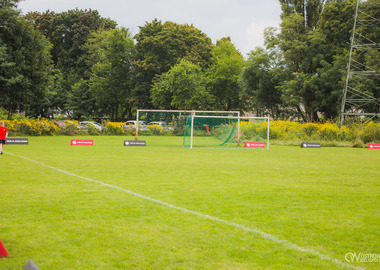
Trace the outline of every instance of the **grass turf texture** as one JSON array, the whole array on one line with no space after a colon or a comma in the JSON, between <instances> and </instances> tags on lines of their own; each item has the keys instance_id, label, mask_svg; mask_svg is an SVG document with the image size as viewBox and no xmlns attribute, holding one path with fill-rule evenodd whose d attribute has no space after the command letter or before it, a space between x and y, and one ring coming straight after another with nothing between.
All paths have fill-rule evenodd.
<instances>
[{"instance_id":1,"label":"grass turf texture","mask_svg":"<svg viewBox=\"0 0 380 270\"><path fill-rule=\"evenodd\" d=\"M0 258L0 269L21 269L30 258L42 269L345 269L343 265L322 259L317 255L296 250L285 243L278 243L254 233L152 202L116 189L69 175L7 153L13 153L77 175L97 180L190 210L259 230L350 265L371 269L379 269L380 263L345 263L345 253L380 253L379 169L380 152L375 150L342 148L303 149L286 146L271 146L271 150L186 149L171 147L122 147L124 137L93 137L96 146L70 146L70 137L31 137L29 146L9 145L4 146L5 155L0 156L0 238L10 254L10 258Z\"/></svg>"}]
</instances>

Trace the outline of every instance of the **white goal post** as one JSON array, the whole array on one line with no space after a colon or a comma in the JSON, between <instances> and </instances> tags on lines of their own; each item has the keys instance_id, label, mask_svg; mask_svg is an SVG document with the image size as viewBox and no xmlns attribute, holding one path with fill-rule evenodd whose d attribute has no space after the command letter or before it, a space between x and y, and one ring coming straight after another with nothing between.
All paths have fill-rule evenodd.
<instances>
[{"instance_id":1,"label":"white goal post","mask_svg":"<svg viewBox=\"0 0 380 270\"><path fill-rule=\"evenodd\" d=\"M137 110L136 119L136 120L135 140L138 140L139 132L139 121L141 121L140 117L141 118L142 114L149 114L147 113L153 114L155 113L160 115L169 114L175 114L185 116L189 116L202 114L207 115L216 115L235 116L240 117L240 112L238 111L220 111L190 110L169 110L147 109L139 109ZM155 121L159 121L162 119L151 119L151 120Z\"/></svg>"},{"instance_id":2,"label":"white goal post","mask_svg":"<svg viewBox=\"0 0 380 270\"><path fill-rule=\"evenodd\" d=\"M239 145L242 139L246 141L252 139L257 141L253 143L257 146L252 148L264 148L269 149L270 117L251 117L229 116L192 115L188 117L188 118L184 137L188 136L188 140L184 138L184 148L203 147L224 146L230 144L234 144ZM198 126L197 134L199 137L198 143L195 143L195 130ZM211 136L218 137L217 139L211 140ZM208 135L204 129L205 126L207 130ZM249 145L251 142L245 142Z\"/></svg>"}]
</instances>

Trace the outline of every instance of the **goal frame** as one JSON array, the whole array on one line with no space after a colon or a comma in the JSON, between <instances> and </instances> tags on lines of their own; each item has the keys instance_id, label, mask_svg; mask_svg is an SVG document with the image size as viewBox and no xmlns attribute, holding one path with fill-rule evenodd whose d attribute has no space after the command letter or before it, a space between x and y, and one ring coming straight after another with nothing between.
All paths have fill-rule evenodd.
<instances>
[{"instance_id":1,"label":"goal frame","mask_svg":"<svg viewBox=\"0 0 380 270\"><path fill-rule=\"evenodd\" d=\"M137 109L136 118L136 125L135 136L135 140L138 140L139 124L139 118L140 112L168 112L183 113L187 113L191 114L191 116L197 115L199 113L206 113L210 114L215 113L215 114L219 113L219 114L223 113L228 114L237 114L237 117L240 117L240 111L215 111L195 110L169 110L149 109ZM226 116L221 116L224 117L228 117Z\"/></svg>"},{"instance_id":2,"label":"goal frame","mask_svg":"<svg viewBox=\"0 0 380 270\"><path fill-rule=\"evenodd\" d=\"M238 146L240 143L240 139L241 135L240 128L240 120L248 119L265 120L267 123L267 135L266 142L267 146L266 149L269 150L269 142L270 118L268 117L240 117L240 113L239 116L216 116L196 115L191 115L191 121L190 140L190 147L188 148L192 149L193 147L194 124L194 118L218 118L233 119L237 119L238 131Z\"/></svg>"}]
</instances>

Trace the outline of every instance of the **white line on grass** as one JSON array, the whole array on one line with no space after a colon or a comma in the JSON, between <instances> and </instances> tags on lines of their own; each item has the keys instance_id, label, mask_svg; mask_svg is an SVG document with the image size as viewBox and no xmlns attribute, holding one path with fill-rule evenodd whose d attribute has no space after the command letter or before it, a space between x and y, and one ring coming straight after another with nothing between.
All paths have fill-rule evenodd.
<instances>
[{"instance_id":1,"label":"white line on grass","mask_svg":"<svg viewBox=\"0 0 380 270\"><path fill-rule=\"evenodd\" d=\"M16 157L20 158L36 163L40 165L60 172L68 175L86 180L92 182L100 184L104 186L116 189L149 201L166 206L170 208L178 210L182 212L187 213L201 217L205 219L211 220L243 230L257 234L264 238L272 241L276 243L280 243L289 248L299 251L311 254L318 257L323 260L330 261L338 265L349 268L356 269L365 269L363 268L354 266L343 262L339 260L322 254L312 249L299 246L289 241L277 238L275 235L269 234L257 229L248 227L242 225L205 214L180 207L174 205L160 200L154 199L144 195L125 189L93 179L74 174L52 166L47 165L38 161L33 160L22 156L17 155L7 152L9 154Z\"/></svg>"}]
</instances>

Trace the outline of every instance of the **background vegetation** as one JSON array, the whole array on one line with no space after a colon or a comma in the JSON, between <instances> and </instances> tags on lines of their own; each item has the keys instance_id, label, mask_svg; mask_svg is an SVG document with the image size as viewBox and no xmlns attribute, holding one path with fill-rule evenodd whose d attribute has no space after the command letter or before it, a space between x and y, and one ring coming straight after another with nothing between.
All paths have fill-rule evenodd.
<instances>
[{"instance_id":1,"label":"background vegetation","mask_svg":"<svg viewBox=\"0 0 380 270\"><path fill-rule=\"evenodd\" d=\"M365 147L367 143L374 142L380 142L380 123L369 122L363 125L355 123L341 127L337 124L328 122L324 123L300 123L292 121L277 120L270 122L270 136L271 144L299 145L303 141L316 141L320 142L325 146L342 146ZM103 129L99 131L93 127L89 126L83 129L77 121L53 121L45 119L17 119L13 120L6 120L5 123L11 136L19 136L28 135L32 136L49 135L68 135L72 136L81 135L113 135L134 136L135 130L125 127L125 122L104 122ZM157 125L150 125L147 130L138 132L143 136L183 136L183 132L178 133L175 127L173 130L162 130L162 127ZM260 132L266 134L267 125L261 122L246 124L242 122L241 130L242 134L242 140Z\"/></svg>"},{"instance_id":2,"label":"background vegetation","mask_svg":"<svg viewBox=\"0 0 380 270\"><path fill-rule=\"evenodd\" d=\"M156 19L141 26L138 34L133 37L127 28L118 25L111 19L104 18L95 10L70 10L60 13L49 11L43 13L33 12L22 16L17 9L18 0L0 0L0 84L1 94L0 107L6 110L8 119L12 119L14 113L21 112L26 116L52 118L61 114L72 119L97 118L123 121L133 117L137 108L228 110L251 111L260 116L269 115L276 119L287 119L292 118L306 122L332 119L337 118L344 79L356 0L279 0L282 8L282 22L279 28L267 28L265 35L265 48L253 48L247 58L240 54L229 37L222 38L214 45L208 35L190 24L178 24L174 22L163 22ZM379 70L379 51L375 48L365 52L362 56L371 70ZM369 95L380 98L380 88L378 79L369 78L360 86ZM361 3L361 9L376 19L380 18L379 8L380 0L369 0ZM380 41L380 33L377 28L365 27L360 31L367 33L375 43ZM379 111L378 106L371 110Z\"/></svg>"}]
</instances>

